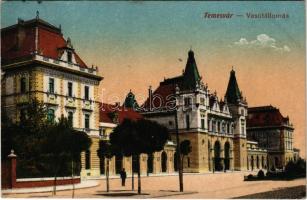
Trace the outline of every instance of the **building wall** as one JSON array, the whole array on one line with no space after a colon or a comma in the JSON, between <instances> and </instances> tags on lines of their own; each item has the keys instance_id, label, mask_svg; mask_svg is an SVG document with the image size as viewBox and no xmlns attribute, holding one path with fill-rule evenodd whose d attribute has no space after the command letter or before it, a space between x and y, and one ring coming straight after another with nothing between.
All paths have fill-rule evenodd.
<instances>
[{"instance_id":1,"label":"building wall","mask_svg":"<svg viewBox=\"0 0 307 200\"><path fill-rule=\"evenodd\" d=\"M2 83L2 107L6 110L9 117L15 121L19 121L20 117L20 109L26 105L32 97L45 103L49 109L54 109L55 113L55 119L60 118L62 114L67 118L69 110L73 112L73 127L79 130L86 131L91 138L92 139L91 152L96 152L98 148L99 134L99 94L98 89L99 81L79 75L73 75L72 73L54 69L44 66L32 67L34 66L24 66L13 71L7 70L5 71L4 80ZM100 176L98 154L91 154L91 171L82 168L82 174L89 174L92 176ZM73 82L73 97L67 97L67 82L69 81ZM84 129L85 113L90 114L90 129L86 130ZM22 77L26 78L26 92L22 94L20 93L21 85L20 81ZM54 93L49 93L49 78L53 78L55 83L54 86ZM84 99L84 87L85 85L89 86L89 101ZM82 166L84 166L84 152L82 158Z\"/></svg>"}]
</instances>

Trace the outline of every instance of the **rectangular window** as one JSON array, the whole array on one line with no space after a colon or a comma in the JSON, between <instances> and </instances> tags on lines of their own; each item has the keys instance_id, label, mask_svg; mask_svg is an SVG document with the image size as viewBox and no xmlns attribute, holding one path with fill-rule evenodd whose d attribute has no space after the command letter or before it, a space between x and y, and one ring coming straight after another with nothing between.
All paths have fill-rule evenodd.
<instances>
[{"instance_id":1,"label":"rectangular window","mask_svg":"<svg viewBox=\"0 0 307 200\"><path fill-rule=\"evenodd\" d=\"M184 101L184 105L187 106L191 105L191 98L187 97L189 98L185 98Z\"/></svg>"},{"instance_id":2,"label":"rectangular window","mask_svg":"<svg viewBox=\"0 0 307 200\"><path fill-rule=\"evenodd\" d=\"M245 124L244 120L241 120L241 134L244 135L245 135Z\"/></svg>"},{"instance_id":3,"label":"rectangular window","mask_svg":"<svg viewBox=\"0 0 307 200\"><path fill-rule=\"evenodd\" d=\"M26 91L26 78L24 77L23 76L20 80L20 91L21 93L25 93Z\"/></svg>"},{"instance_id":4,"label":"rectangular window","mask_svg":"<svg viewBox=\"0 0 307 200\"><path fill-rule=\"evenodd\" d=\"M47 120L50 122L54 122L55 116L55 111L52 109L48 109L47 116Z\"/></svg>"},{"instance_id":5,"label":"rectangular window","mask_svg":"<svg viewBox=\"0 0 307 200\"><path fill-rule=\"evenodd\" d=\"M214 121L212 121L212 132L216 132L216 122Z\"/></svg>"},{"instance_id":6,"label":"rectangular window","mask_svg":"<svg viewBox=\"0 0 307 200\"><path fill-rule=\"evenodd\" d=\"M73 96L73 86L72 82L68 82L68 96L71 97Z\"/></svg>"},{"instance_id":7,"label":"rectangular window","mask_svg":"<svg viewBox=\"0 0 307 200\"><path fill-rule=\"evenodd\" d=\"M52 93L53 95L54 91L54 79L53 78L49 78L49 93Z\"/></svg>"},{"instance_id":8,"label":"rectangular window","mask_svg":"<svg viewBox=\"0 0 307 200\"><path fill-rule=\"evenodd\" d=\"M201 120L201 128L204 129L205 129L205 119L203 117Z\"/></svg>"},{"instance_id":9,"label":"rectangular window","mask_svg":"<svg viewBox=\"0 0 307 200\"><path fill-rule=\"evenodd\" d=\"M67 52L67 62L71 63L72 61L72 52L68 51Z\"/></svg>"},{"instance_id":10,"label":"rectangular window","mask_svg":"<svg viewBox=\"0 0 307 200\"><path fill-rule=\"evenodd\" d=\"M84 117L85 115L85 122L84 120L85 128L88 129L90 128L90 118L89 114L85 114Z\"/></svg>"},{"instance_id":11,"label":"rectangular window","mask_svg":"<svg viewBox=\"0 0 307 200\"><path fill-rule=\"evenodd\" d=\"M87 86L84 87L84 93L85 91L84 96L85 101L86 100L89 100L89 87Z\"/></svg>"},{"instance_id":12,"label":"rectangular window","mask_svg":"<svg viewBox=\"0 0 307 200\"><path fill-rule=\"evenodd\" d=\"M68 114L68 120L72 127L73 125L73 112L69 111Z\"/></svg>"},{"instance_id":13,"label":"rectangular window","mask_svg":"<svg viewBox=\"0 0 307 200\"><path fill-rule=\"evenodd\" d=\"M186 129L189 130L190 128L190 119L189 115L186 115Z\"/></svg>"},{"instance_id":14,"label":"rectangular window","mask_svg":"<svg viewBox=\"0 0 307 200\"><path fill-rule=\"evenodd\" d=\"M205 105L205 99L204 98L200 98L200 103L201 105Z\"/></svg>"}]
</instances>

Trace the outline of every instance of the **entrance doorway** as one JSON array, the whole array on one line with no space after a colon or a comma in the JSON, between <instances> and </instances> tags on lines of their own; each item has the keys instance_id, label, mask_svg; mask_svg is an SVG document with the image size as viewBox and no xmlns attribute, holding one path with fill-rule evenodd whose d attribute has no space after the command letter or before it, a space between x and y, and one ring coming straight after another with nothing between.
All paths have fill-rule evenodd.
<instances>
[{"instance_id":1,"label":"entrance doorway","mask_svg":"<svg viewBox=\"0 0 307 200\"><path fill-rule=\"evenodd\" d=\"M221 160L220 156L221 148L220 144L217 140L214 145L214 167L215 171L221 171L222 169Z\"/></svg>"}]
</instances>

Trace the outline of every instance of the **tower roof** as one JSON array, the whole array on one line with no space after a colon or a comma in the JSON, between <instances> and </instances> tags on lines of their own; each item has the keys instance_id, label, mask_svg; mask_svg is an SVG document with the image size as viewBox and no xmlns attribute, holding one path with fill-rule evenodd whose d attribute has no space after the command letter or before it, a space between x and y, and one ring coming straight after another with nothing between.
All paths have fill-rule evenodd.
<instances>
[{"instance_id":1,"label":"tower roof","mask_svg":"<svg viewBox=\"0 0 307 200\"><path fill-rule=\"evenodd\" d=\"M126 97L123 105L125 108L129 108L134 109L138 108L139 106L136 100L135 101L135 96L132 92L131 90L130 90Z\"/></svg>"},{"instance_id":2,"label":"tower roof","mask_svg":"<svg viewBox=\"0 0 307 200\"><path fill-rule=\"evenodd\" d=\"M88 67L72 47L70 38L66 41L61 31L61 28L53 25L39 18L37 14L36 18L29 20L25 21L21 19L18 19L18 23L11 26L7 27L1 29L1 39L2 47L1 51L2 63L7 63L16 62L26 58L30 58L36 53L42 56L56 60L60 59L63 53L62 49L70 48L75 58L76 64L83 68L87 68Z\"/></svg>"},{"instance_id":3,"label":"tower roof","mask_svg":"<svg viewBox=\"0 0 307 200\"><path fill-rule=\"evenodd\" d=\"M183 85L184 89L195 89L197 84L198 86L199 84L201 79L194 56L194 53L191 49L188 53L188 58L186 66L183 77Z\"/></svg>"},{"instance_id":4,"label":"tower roof","mask_svg":"<svg viewBox=\"0 0 307 200\"><path fill-rule=\"evenodd\" d=\"M235 71L232 69L230 73L230 77L226 93L226 96L225 94L228 103L236 104L237 103L242 99L242 95L240 91L239 86L238 86L235 74Z\"/></svg>"}]
</instances>

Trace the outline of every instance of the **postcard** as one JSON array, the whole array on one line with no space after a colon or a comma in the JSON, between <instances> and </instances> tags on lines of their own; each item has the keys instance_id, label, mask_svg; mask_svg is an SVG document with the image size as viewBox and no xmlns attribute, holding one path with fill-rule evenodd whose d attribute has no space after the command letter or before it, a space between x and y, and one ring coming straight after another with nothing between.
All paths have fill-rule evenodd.
<instances>
[{"instance_id":1,"label":"postcard","mask_svg":"<svg viewBox=\"0 0 307 200\"><path fill-rule=\"evenodd\" d=\"M306 12L305 1L42 1L1 1L1 186L2 198L110 198L225 199L233 198L286 199L306 198Z\"/></svg>"}]
</instances>

